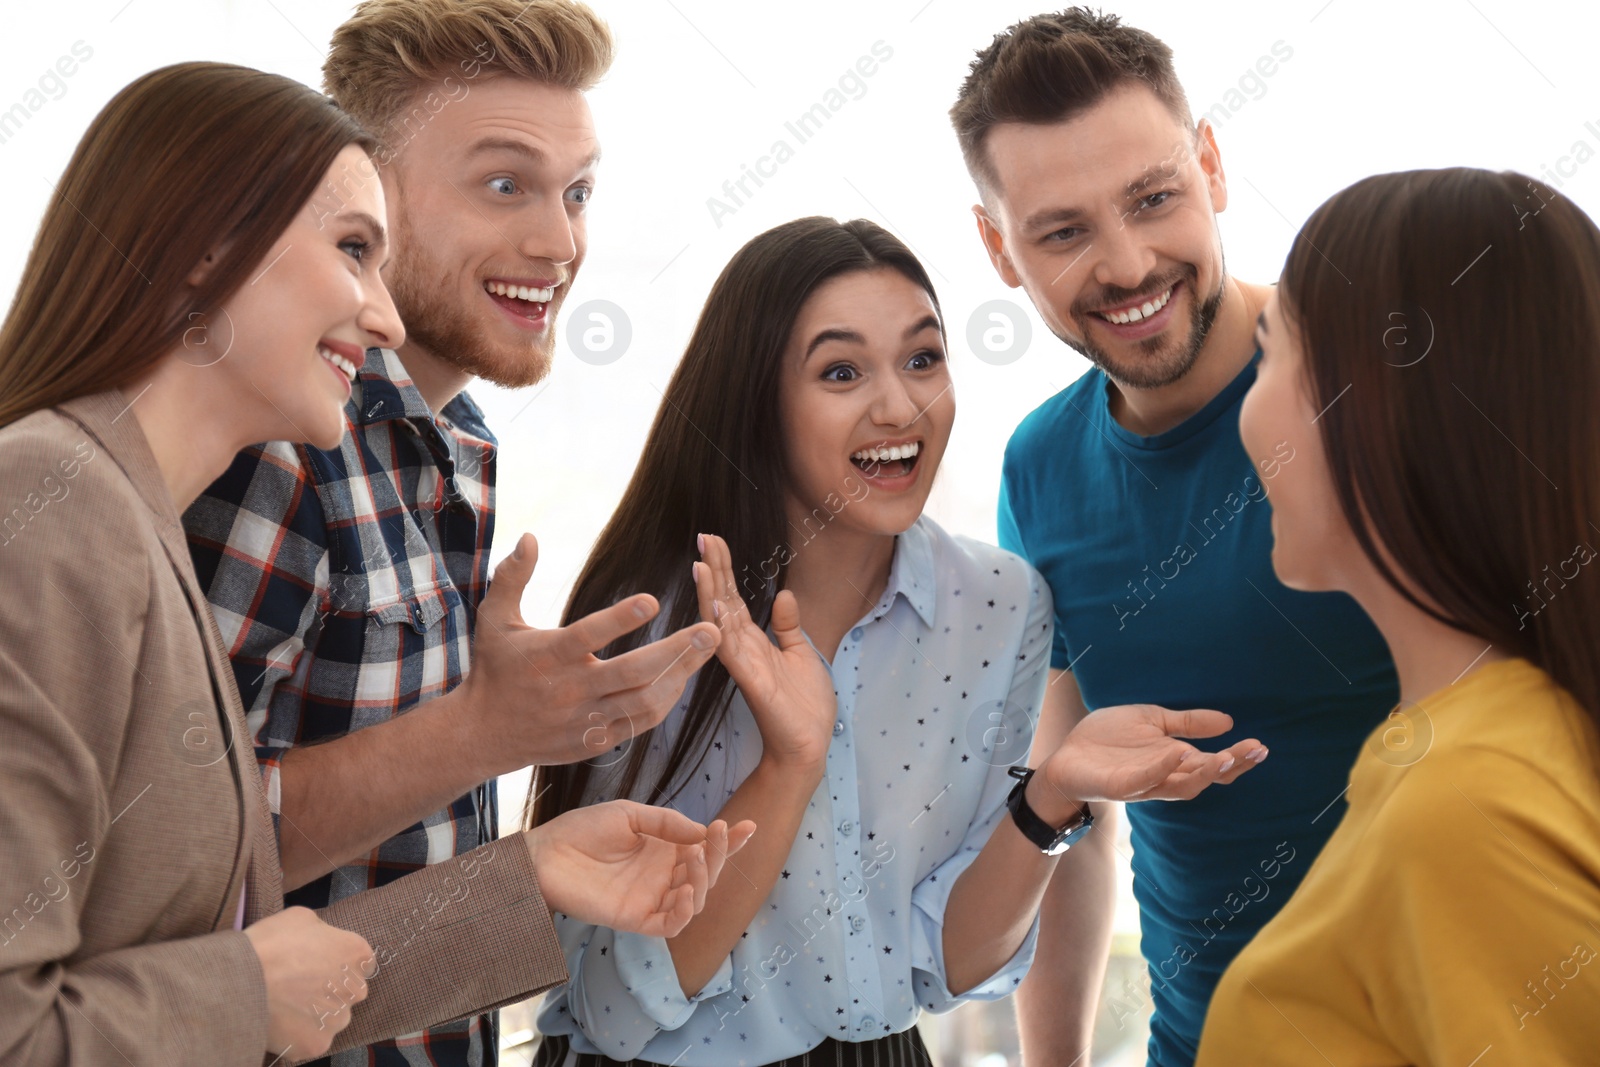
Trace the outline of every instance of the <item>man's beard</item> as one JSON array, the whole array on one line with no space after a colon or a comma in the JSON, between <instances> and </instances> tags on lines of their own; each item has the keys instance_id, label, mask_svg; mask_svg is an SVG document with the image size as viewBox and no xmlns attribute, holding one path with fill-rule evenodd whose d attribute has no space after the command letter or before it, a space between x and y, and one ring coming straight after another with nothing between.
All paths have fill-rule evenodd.
<instances>
[{"instance_id":1,"label":"man's beard","mask_svg":"<svg viewBox=\"0 0 1600 1067\"><path fill-rule=\"evenodd\" d=\"M1161 333L1134 343L1142 357L1128 362L1116 359L1090 341L1090 312L1074 307L1071 313L1083 336L1080 341L1061 335L1062 340L1103 370L1119 386L1141 389L1156 389L1175 383L1192 369L1219 311L1224 295L1225 266L1215 291L1202 299L1192 299L1187 342L1173 351L1169 328ZM1197 293L1198 273L1190 264L1160 284L1147 283L1124 293L1128 296L1160 292L1182 280L1192 295ZM1099 306L1117 306L1116 298L1099 302Z\"/></svg>"},{"instance_id":2,"label":"man's beard","mask_svg":"<svg viewBox=\"0 0 1600 1067\"><path fill-rule=\"evenodd\" d=\"M476 377L506 388L521 388L540 382L550 370L556 334L555 324L556 300L546 309L546 329L541 340L530 339L521 345L494 344L489 338L487 328L456 303L458 279L426 257L401 212L397 245L403 252L394 256L385 281L405 327L408 344L415 344L429 354ZM558 288L558 296L564 292L565 286Z\"/></svg>"}]
</instances>

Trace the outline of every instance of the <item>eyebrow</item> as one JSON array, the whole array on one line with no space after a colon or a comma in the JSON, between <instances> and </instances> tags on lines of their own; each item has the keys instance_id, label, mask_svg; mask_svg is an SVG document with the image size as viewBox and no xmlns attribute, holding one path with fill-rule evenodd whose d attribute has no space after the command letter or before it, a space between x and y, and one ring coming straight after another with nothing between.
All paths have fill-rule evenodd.
<instances>
[{"instance_id":1,"label":"eyebrow","mask_svg":"<svg viewBox=\"0 0 1600 1067\"><path fill-rule=\"evenodd\" d=\"M1086 217L1086 212L1079 207L1045 209L1023 219L1022 228L1025 232L1033 232L1043 227L1076 222ZM1125 199L1133 199L1149 187L1159 181L1178 181L1177 175L1168 175L1161 164L1150 164L1139 175L1127 183L1123 191Z\"/></svg>"},{"instance_id":2,"label":"eyebrow","mask_svg":"<svg viewBox=\"0 0 1600 1067\"><path fill-rule=\"evenodd\" d=\"M503 137L486 137L474 143L467 153L469 159L493 152L504 152L519 156L538 168L544 166L550 161L548 155L536 147L515 139ZM601 150L597 145L593 152L579 167L580 171L597 165L601 157Z\"/></svg>"},{"instance_id":3,"label":"eyebrow","mask_svg":"<svg viewBox=\"0 0 1600 1067\"><path fill-rule=\"evenodd\" d=\"M866 343L864 336L857 332L842 328L833 328L820 331L810 342L802 359L802 365L808 360L815 350L823 344L836 341L861 345ZM908 328L902 336L902 340L908 340L919 333L930 328L938 329L938 319L932 314L926 316Z\"/></svg>"},{"instance_id":4,"label":"eyebrow","mask_svg":"<svg viewBox=\"0 0 1600 1067\"><path fill-rule=\"evenodd\" d=\"M383 224L368 212L357 210L344 210L333 216L334 220L340 222L358 222L369 228L373 235L372 243L381 250L387 247L387 232Z\"/></svg>"}]
</instances>

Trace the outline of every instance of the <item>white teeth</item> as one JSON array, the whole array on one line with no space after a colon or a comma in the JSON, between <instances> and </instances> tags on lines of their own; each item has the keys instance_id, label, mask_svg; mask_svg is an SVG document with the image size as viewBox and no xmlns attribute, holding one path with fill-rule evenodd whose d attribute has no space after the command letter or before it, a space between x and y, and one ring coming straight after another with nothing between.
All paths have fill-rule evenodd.
<instances>
[{"instance_id":1,"label":"white teeth","mask_svg":"<svg viewBox=\"0 0 1600 1067\"><path fill-rule=\"evenodd\" d=\"M486 281L484 284L486 291L496 295L507 296L535 303L549 303L553 298L555 291L554 287L534 288L523 286L510 286L500 281Z\"/></svg>"},{"instance_id":2,"label":"white teeth","mask_svg":"<svg viewBox=\"0 0 1600 1067\"><path fill-rule=\"evenodd\" d=\"M317 350L318 354L335 366L351 381L355 380L357 369L354 363L342 356L337 354L322 346L318 346Z\"/></svg>"},{"instance_id":3,"label":"white teeth","mask_svg":"<svg viewBox=\"0 0 1600 1067\"><path fill-rule=\"evenodd\" d=\"M889 447L874 447L858 451L852 454L852 460L876 462L885 462L911 458L919 454L920 448L920 442L911 442L906 444Z\"/></svg>"},{"instance_id":4,"label":"white teeth","mask_svg":"<svg viewBox=\"0 0 1600 1067\"><path fill-rule=\"evenodd\" d=\"M1170 288L1154 300L1146 302L1142 305L1112 312L1100 312L1101 316L1114 323L1123 324L1141 321L1152 316L1166 305L1170 299L1172 292Z\"/></svg>"}]
</instances>

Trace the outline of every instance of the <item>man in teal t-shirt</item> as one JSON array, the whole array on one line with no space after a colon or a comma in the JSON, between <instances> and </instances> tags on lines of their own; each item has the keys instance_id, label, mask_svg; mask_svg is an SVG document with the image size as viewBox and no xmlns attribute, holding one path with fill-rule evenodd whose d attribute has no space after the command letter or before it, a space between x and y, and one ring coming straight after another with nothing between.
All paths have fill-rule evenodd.
<instances>
[{"instance_id":1,"label":"man in teal t-shirt","mask_svg":"<svg viewBox=\"0 0 1600 1067\"><path fill-rule=\"evenodd\" d=\"M1341 817L1347 775L1362 742L1399 699L1387 645L1353 600L1342 594L1293 592L1274 578L1271 509L1263 500L1277 480L1298 477L1291 446L1254 466L1238 438L1239 405L1255 375L1254 325L1269 290L1227 276L1215 219L1228 200L1220 157L1210 122L1194 123L1165 44L1110 17L1075 9L1015 25L980 54L951 114L982 203L974 208L986 249L1004 282L1024 289L1050 330L1096 367L1034 411L1015 432L1006 453L999 513L1000 541L1040 569L1054 591L1056 638L1045 718L1071 723L1093 708L1132 703L1215 708L1233 715L1236 729L1207 748L1257 736L1272 757L1235 783L1186 802L1129 804L1134 882L1154 1010L1148 1055L1156 1067L1192 1064L1211 992L1230 960L1289 897ZM1059 863L1045 901L1036 963L1017 995L1025 1063L1084 1064L1110 936L1114 839L1104 824Z\"/></svg>"}]
</instances>

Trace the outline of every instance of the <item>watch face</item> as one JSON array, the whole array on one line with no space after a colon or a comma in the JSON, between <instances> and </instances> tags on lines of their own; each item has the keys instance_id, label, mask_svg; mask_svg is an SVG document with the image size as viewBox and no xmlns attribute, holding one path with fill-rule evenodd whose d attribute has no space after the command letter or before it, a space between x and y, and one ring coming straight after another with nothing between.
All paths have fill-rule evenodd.
<instances>
[{"instance_id":1,"label":"watch face","mask_svg":"<svg viewBox=\"0 0 1600 1067\"><path fill-rule=\"evenodd\" d=\"M1050 847L1045 850L1047 855L1055 856L1064 853L1085 836L1093 827L1093 821L1091 817L1085 816L1084 821L1061 831L1052 843Z\"/></svg>"}]
</instances>

